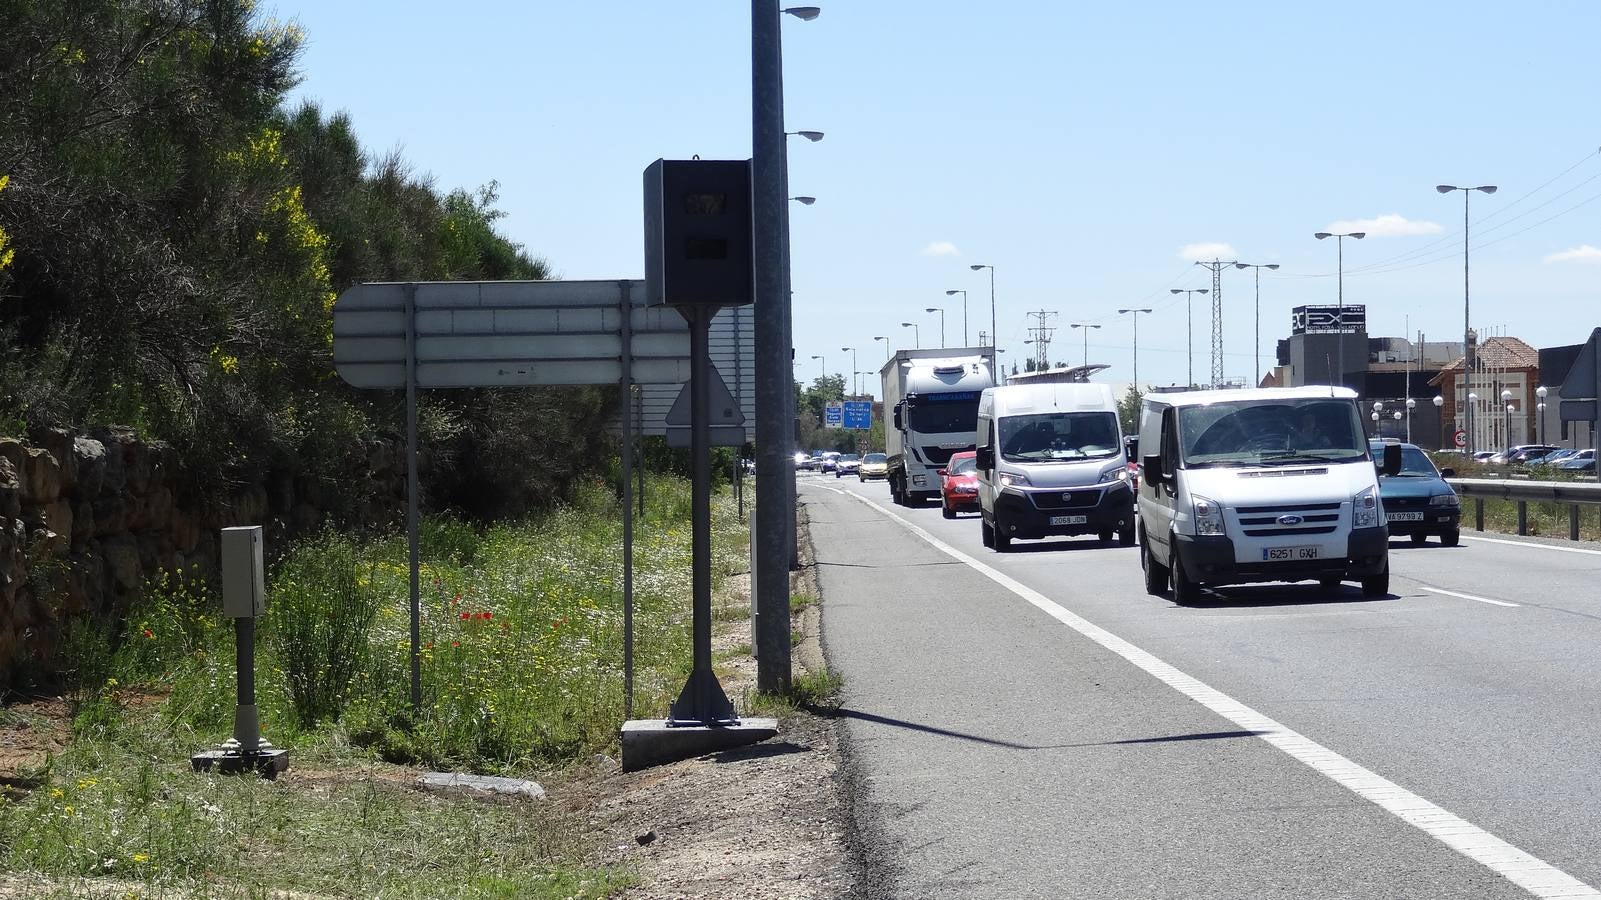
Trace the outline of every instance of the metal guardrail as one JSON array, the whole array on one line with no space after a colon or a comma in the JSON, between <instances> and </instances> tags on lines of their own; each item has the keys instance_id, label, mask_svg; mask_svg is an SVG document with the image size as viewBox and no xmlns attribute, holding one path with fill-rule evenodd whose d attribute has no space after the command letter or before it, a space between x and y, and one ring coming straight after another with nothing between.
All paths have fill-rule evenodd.
<instances>
[{"instance_id":1,"label":"metal guardrail","mask_svg":"<svg viewBox=\"0 0 1601 900\"><path fill-rule=\"evenodd\" d=\"M1486 499L1508 500L1517 503L1517 535L1527 535L1527 506L1529 502L1566 503L1569 510L1569 540L1580 540L1580 505L1601 506L1601 482L1557 482L1486 478L1449 478L1448 482L1460 497L1474 499L1475 530L1484 531L1484 503Z\"/></svg>"}]
</instances>

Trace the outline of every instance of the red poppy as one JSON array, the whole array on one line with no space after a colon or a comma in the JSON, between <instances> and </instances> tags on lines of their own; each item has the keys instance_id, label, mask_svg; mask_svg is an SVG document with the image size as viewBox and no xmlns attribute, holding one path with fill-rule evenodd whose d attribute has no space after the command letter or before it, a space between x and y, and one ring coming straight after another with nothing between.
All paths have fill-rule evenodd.
<instances>
[{"instance_id":1,"label":"red poppy","mask_svg":"<svg viewBox=\"0 0 1601 900\"><path fill-rule=\"evenodd\" d=\"M431 650L434 646L433 642L427 642L423 645L425 649Z\"/></svg>"},{"instance_id":2,"label":"red poppy","mask_svg":"<svg viewBox=\"0 0 1601 900\"><path fill-rule=\"evenodd\" d=\"M147 628L142 631L144 636L144 637L148 639L153 639L154 637L153 631Z\"/></svg>"},{"instance_id":3,"label":"red poppy","mask_svg":"<svg viewBox=\"0 0 1601 900\"><path fill-rule=\"evenodd\" d=\"M485 611L478 614L480 619L486 620L490 620L492 617L492 612L488 611Z\"/></svg>"},{"instance_id":4,"label":"red poppy","mask_svg":"<svg viewBox=\"0 0 1601 900\"><path fill-rule=\"evenodd\" d=\"M464 611L459 614L459 619L463 620L467 620L472 618L472 614L466 611Z\"/></svg>"},{"instance_id":5,"label":"red poppy","mask_svg":"<svg viewBox=\"0 0 1601 900\"><path fill-rule=\"evenodd\" d=\"M452 641L451 647L458 647L460 646L460 642L458 641Z\"/></svg>"}]
</instances>

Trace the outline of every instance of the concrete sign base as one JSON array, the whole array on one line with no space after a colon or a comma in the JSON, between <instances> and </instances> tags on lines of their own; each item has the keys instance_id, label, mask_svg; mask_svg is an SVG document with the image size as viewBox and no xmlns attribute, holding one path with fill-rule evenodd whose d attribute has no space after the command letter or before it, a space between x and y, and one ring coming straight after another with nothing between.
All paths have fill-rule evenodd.
<instances>
[{"instance_id":1,"label":"concrete sign base","mask_svg":"<svg viewBox=\"0 0 1601 900\"><path fill-rule=\"evenodd\" d=\"M779 729L775 718L744 718L735 726L668 726L665 720L632 720L624 723L620 732L623 771L633 771L757 743L775 736Z\"/></svg>"}]
</instances>

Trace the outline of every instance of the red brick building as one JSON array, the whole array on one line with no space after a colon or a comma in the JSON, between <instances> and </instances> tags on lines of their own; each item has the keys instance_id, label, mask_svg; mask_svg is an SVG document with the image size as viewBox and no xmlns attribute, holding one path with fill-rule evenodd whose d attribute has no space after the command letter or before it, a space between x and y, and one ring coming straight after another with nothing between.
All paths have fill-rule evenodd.
<instances>
[{"instance_id":1,"label":"red brick building","mask_svg":"<svg viewBox=\"0 0 1601 900\"><path fill-rule=\"evenodd\" d=\"M1536 424L1536 389L1540 383L1538 351L1523 341L1510 337L1491 337L1477 345L1472 378L1464 377L1464 357L1460 357L1443 368L1429 384L1439 390L1444 401L1443 420L1448 428L1463 431L1467 439L1466 447L1478 450L1499 450L1512 445L1533 443ZM1471 417L1467 415L1470 395L1475 397ZM1501 399L1509 391L1510 399ZM1470 417L1473 428L1468 432Z\"/></svg>"}]
</instances>

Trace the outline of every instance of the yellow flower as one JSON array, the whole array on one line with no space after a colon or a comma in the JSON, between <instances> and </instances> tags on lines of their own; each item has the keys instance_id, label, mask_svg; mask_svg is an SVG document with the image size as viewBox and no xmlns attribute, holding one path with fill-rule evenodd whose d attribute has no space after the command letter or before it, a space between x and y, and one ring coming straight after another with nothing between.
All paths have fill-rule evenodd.
<instances>
[{"instance_id":1,"label":"yellow flower","mask_svg":"<svg viewBox=\"0 0 1601 900\"><path fill-rule=\"evenodd\" d=\"M80 790L86 789L92 787L98 783L97 779L79 779L76 784Z\"/></svg>"},{"instance_id":2,"label":"yellow flower","mask_svg":"<svg viewBox=\"0 0 1601 900\"><path fill-rule=\"evenodd\" d=\"M138 853L132 854L132 860L136 863L143 863L148 862L149 858L148 854Z\"/></svg>"},{"instance_id":3,"label":"yellow flower","mask_svg":"<svg viewBox=\"0 0 1601 900\"><path fill-rule=\"evenodd\" d=\"M51 798L59 800L64 798L64 792L58 788L53 788L50 793Z\"/></svg>"},{"instance_id":4,"label":"yellow flower","mask_svg":"<svg viewBox=\"0 0 1601 900\"><path fill-rule=\"evenodd\" d=\"M75 811L74 806L70 805L65 805L63 808L64 813L69 816L73 815Z\"/></svg>"}]
</instances>

